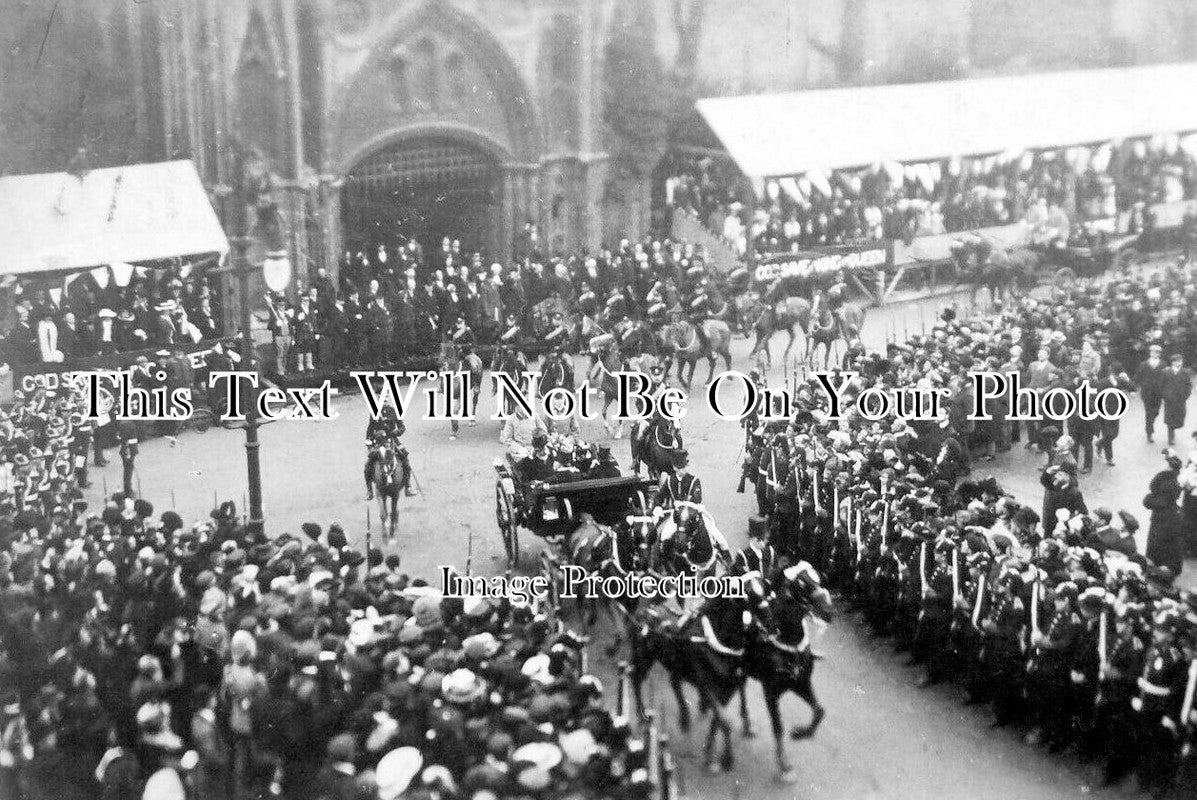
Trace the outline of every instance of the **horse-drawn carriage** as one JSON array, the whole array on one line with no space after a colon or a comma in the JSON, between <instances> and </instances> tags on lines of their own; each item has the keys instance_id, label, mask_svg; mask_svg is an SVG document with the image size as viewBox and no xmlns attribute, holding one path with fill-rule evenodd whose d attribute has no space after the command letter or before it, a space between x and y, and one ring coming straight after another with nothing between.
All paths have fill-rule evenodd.
<instances>
[{"instance_id":1,"label":"horse-drawn carriage","mask_svg":"<svg viewBox=\"0 0 1197 800\"><path fill-rule=\"evenodd\" d=\"M519 528L526 528L552 545L559 543L575 531L587 515L600 525L613 525L625 519L628 514L646 514L653 483L646 478L633 475L575 480L524 481L518 460L509 455L505 459L496 461L496 520L504 542L509 568L514 569L519 566Z\"/></svg>"},{"instance_id":2,"label":"horse-drawn carriage","mask_svg":"<svg viewBox=\"0 0 1197 800\"><path fill-rule=\"evenodd\" d=\"M1137 232L1106 237L1090 237L1089 241L1074 241L1062 246L1034 246L1030 249L1039 253L1051 271L1052 281L1058 285L1065 285L1079 278L1091 278L1101 275L1113 267L1127 269L1141 261L1140 236Z\"/></svg>"}]
</instances>

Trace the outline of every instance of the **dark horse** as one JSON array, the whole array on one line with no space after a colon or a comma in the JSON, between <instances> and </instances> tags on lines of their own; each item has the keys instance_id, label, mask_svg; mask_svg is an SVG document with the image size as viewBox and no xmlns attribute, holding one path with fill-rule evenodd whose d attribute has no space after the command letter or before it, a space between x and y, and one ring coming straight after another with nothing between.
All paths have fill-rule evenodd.
<instances>
[{"instance_id":1,"label":"dark horse","mask_svg":"<svg viewBox=\"0 0 1197 800\"><path fill-rule=\"evenodd\" d=\"M525 356L513 347L501 343L496 349L490 367L491 373L506 375L514 385L524 388L523 373L530 370ZM506 415L514 413L515 401L508 398L504 402L505 407L503 410Z\"/></svg>"},{"instance_id":2,"label":"dark horse","mask_svg":"<svg viewBox=\"0 0 1197 800\"><path fill-rule=\"evenodd\" d=\"M634 516L612 527L596 522L589 513L582 512L580 525L568 537L565 548L569 556L569 563L584 568L590 575L625 577L635 572L643 571L647 565L648 549L642 526L633 525ZM600 609L605 609L613 621L616 633L614 642L607 650L612 655L621 645L626 627L636 609L638 598L597 593L580 601L585 611L585 623L588 627L596 624Z\"/></svg>"},{"instance_id":3,"label":"dark horse","mask_svg":"<svg viewBox=\"0 0 1197 800\"><path fill-rule=\"evenodd\" d=\"M617 324L612 331L618 342L622 352L630 356L647 355L660 356L659 342L651 326L643 320L636 320L628 319Z\"/></svg>"},{"instance_id":4,"label":"dark horse","mask_svg":"<svg viewBox=\"0 0 1197 800\"><path fill-rule=\"evenodd\" d=\"M674 454L683 447L681 434L674 422L663 417L634 425L630 439L630 445L633 470L638 474L642 463L647 468L650 478L657 481L663 472L672 473L674 469Z\"/></svg>"},{"instance_id":5,"label":"dark horse","mask_svg":"<svg viewBox=\"0 0 1197 800\"><path fill-rule=\"evenodd\" d=\"M812 709L812 719L808 726L794 726L790 736L796 740L813 737L825 716L825 710L817 700L812 683L815 657L811 652L806 621L813 616L829 621L832 613L832 602L829 592L823 588L815 571L805 561L785 570L779 578L776 595L770 604L769 618L775 623L775 629L764 639L753 638L747 645L744 658L744 668L748 675L761 684L773 731L780 780L790 783L795 777L784 748L785 735L780 714L780 699L787 692L794 692ZM742 686L740 694L740 712L745 736L752 736L745 692Z\"/></svg>"},{"instance_id":6,"label":"dark horse","mask_svg":"<svg viewBox=\"0 0 1197 800\"><path fill-rule=\"evenodd\" d=\"M566 353L553 350L545 354L540 370L541 374L537 387L537 396L541 403L545 404L547 394L555 389L563 388L572 391L575 387L574 365ZM566 428L566 433L578 433L578 421L576 415L568 420L554 420L545 406L546 423L554 430L560 425Z\"/></svg>"},{"instance_id":7,"label":"dark horse","mask_svg":"<svg viewBox=\"0 0 1197 800\"><path fill-rule=\"evenodd\" d=\"M682 683L693 685L700 694L702 707L713 714L704 749L704 758L708 769L713 772L731 770L734 765L731 730L723 710L737 692L741 690L746 677L742 667L742 659L760 622L754 611L764 612L763 589L758 580L755 592L750 589L746 598L721 597L709 601L679 628L666 626L651 619L637 628L631 642L631 679L637 707L644 713L642 686L653 666L659 662L666 670L679 708L679 724L684 732L690 729L690 712L682 692ZM716 734L723 735L723 749L718 762L713 755ZM745 624L746 616L753 624Z\"/></svg>"},{"instance_id":8,"label":"dark horse","mask_svg":"<svg viewBox=\"0 0 1197 800\"><path fill-rule=\"evenodd\" d=\"M394 448L389 445L381 445L377 451L378 455L373 464L371 478L375 496L378 498L381 522L383 527L384 537L388 538L395 533L397 522L397 502L400 491L409 489L411 476L409 464L398 457Z\"/></svg>"}]
</instances>

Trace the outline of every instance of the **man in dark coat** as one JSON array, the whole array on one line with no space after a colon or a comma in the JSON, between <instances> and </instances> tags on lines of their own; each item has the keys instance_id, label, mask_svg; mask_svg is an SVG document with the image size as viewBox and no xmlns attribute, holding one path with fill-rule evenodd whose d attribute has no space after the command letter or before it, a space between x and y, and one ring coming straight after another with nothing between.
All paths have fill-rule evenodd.
<instances>
[{"instance_id":1,"label":"man in dark coat","mask_svg":"<svg viewBox=\"0 0 1197 800\"><path fill-rule=\"evenodd\" d=\"M1145 429L1148 441L1153 441L1154 427L1155 420L1159 413L1162 402L1166 371L1161 359L1162 347L1158 345L1152 345L1149 350L1149 358L1141 364L1135 376L1135 381L1143 400L1145 412Z\"/></svg>"},{"instance_id":2,"label":"man in dark coat","mask_svg":"<svg viewBox=\"0 0 1197 800\"><path fill-rule=\"evenodd\" d=\"M1184 368L1183 356L1178 353L1172 356L1170 366L1166 372L1163 387L1164 416L1168 434L1168 444L1175 444L1175 431L1184 427L1185 421L1187 400L1192 391L1192 377L1188 370Z\"/></svg>"},{"instance_id":3,"label":"man in dark coat","mask_svg":"<svg viewBox=\"0 0 1197 800\"><path fill-rule=\"evenodd\" d=\"M1185 548L1185 534L1183 522L1178 503L1179 487L1174 478L1158 480L1166 473L1159 473L1152 481L1150 489L1143 502L1144 506L1152 512L1147 541L1146 557L1157 566L1168 568L1174 577L1179 575L1183 567Z\"/></svg>"},{"instance_id":4,"label":"man in dark coat","mask_svg":"<svg viewBox=\"0 0 1197 800\"><path fill-rule=\"evenodd\" d=\"M1041 475L1041 484L1044 488L1042 519L1045 535L1051 535L1058 523L1056 511L1065 508L1071 515L1089 513L1076 479L1074 462L1063 465L1054 465L1047 468Z\"/></svg>"},{"instance_id":5,"label":"man in dark coat","mask_svg":"<svg viewBox=\"0 0 1197 800\"><path fill-rule=\"evenodd\" d=\"M404 286L397 294L392 304L393 308L392 315L394 326L394 345L396 353L408 353L414 348L416 331L416 315L417 311L413 303L413 298Z\"/></svg>"},{"instance_id":6,"label":"man in dark coat","mask_svg":"<svg viewBox=\"0 0 1197 800\"><path fill-rule=\"evenodd\" d=\"M356 288L351 288L345 303L345 321L348 332L349 365L354 366L360 366L366 354L366 345L368 334L368 327L366 323L366 310L361 301L361 295Z\"/></svg>"},{"instance_id":7,"label":"man in dark coat","mask_svg":"<svg viewBox=\"0 0 1197 800\"><path fill-rule=\"evenodd\" d=\"M390 342L393 328L391 315L385 304L385 298L380 295L373 300L366 310L366 319L368 334L370 363L380 365L390 363Z\"/></svg>"}]
</instances>

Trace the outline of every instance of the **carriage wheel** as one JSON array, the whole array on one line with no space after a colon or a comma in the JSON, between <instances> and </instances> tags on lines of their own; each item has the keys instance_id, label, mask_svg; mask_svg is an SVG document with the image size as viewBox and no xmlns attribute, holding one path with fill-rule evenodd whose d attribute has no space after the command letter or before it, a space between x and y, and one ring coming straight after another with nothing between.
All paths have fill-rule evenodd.
<instances>
[{"instance_id":1,"label":"carriage wheel","mask_svg":"<svg viewBox=\"0 0 1197 800\"><path fill-rule=\"evenodd\" d=\"M510 497L500 482L496 486L496 519L504 544L507 556L508 569L518 569L519 560L518 524L515 517Z\"/></svg>"},{"instance_id":2,"label":"carriage wheel","mask_svg":"<svg viewBox=\"0 0 1197 800\"><path fill-rule=\"evenodd\" d=\"M1076 272L1070 267L1062 267L1055 272L1054 277L1054 283L1061 288L1065 288L1072 284L1076 281Z\"/></svg>"}]
</instances>

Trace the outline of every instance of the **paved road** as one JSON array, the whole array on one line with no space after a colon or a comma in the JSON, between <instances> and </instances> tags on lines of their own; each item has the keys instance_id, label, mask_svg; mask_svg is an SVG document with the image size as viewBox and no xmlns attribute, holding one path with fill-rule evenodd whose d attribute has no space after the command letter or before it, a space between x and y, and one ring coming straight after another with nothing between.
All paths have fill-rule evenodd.
<instances>
[{"instance_id":1,"label":"paved road","mask_svg":"<svg viewBox=\"0 0 1197 800\"><path fill-rule=\"evenodd\" d=\"M775 783L771 740L760 696L750 698L759 738L737 741L738 767L732 775L707 776L700 767L702 735L674 736L674 750L679 753L684 793L689 797L837 798L1065 798L1089 796L1082 769L1069 759L1024 747L1015 731L989 731L985 712L961 706L957 689L916 690L917 670L904 667L887 642L869 639L851 617L840 615L830 631L814 683L829 714L816 739L788 745L801 779L788 787ZM498 423L487 419L448 442L448 424L409 420L407 442L424 495L402 500L398 538L385 549L399 553L408 572L433 577L438 564L463 565L470 556L475 573L492 574L504 569L503 546L495 528L492 461L503 453L497 442ZM262 451L265 510L269 531L298 531L300 523L340 521L359 546L364 540L369 507L378 547L377 510L365 503L361 471L366 410L361 397L341 397L333 405L340 417L328 422L277 422L262 429ZM138 464L141 493L164 510L172 505L188 520L207 514L216 499L232 498L243 508L245 465L242 432L215 429L205 434L185 433L174 447L161 439L144 444ZM702 477L709 507L735 547L743 543L747 516L754 510L751 495L735 494L740 427L712 417L703 398L695 398L684 426L694 471ZM1091 503L1130 508L1146 520L1141 500L1149 476L1161 467L1160 445L1148 445L1140 434L1142 409L1134 399L1118 445L1118 467L1099 466L1081 484ZM946 301L942 299L872 311L865 330L866 342L879 347L889 331L914 333ZM1041 497L1032 455L1018 449L981 468L1037 504ZM657 672L648 689L672 727L673 711L664 676ZM119 465L97 472L94 503L105 480L110 491L119 484ZM788 723L806 720L808 712L790 697L782 705ZM595 646L591 663L614 685L611 661ZM736 368L747 369L748 343L735 341ZM600 424L588 423L584 433L596 440L607 438ZM1098 793L1108 797L1130 796L1126 788ZM626 465L626 443L619 442L614 451ZM781 383L781 366L775 363L773 384ZM526 551L537 543L524 537Z\"/></svg>"}]
</instances>

